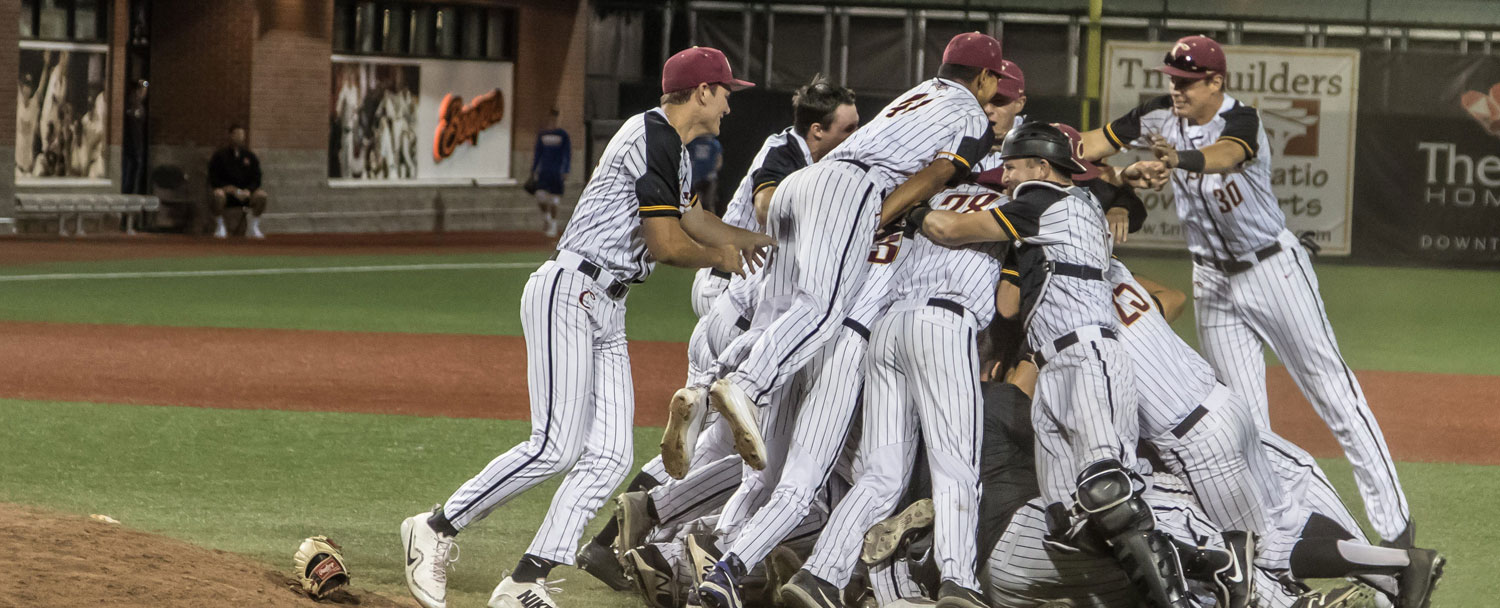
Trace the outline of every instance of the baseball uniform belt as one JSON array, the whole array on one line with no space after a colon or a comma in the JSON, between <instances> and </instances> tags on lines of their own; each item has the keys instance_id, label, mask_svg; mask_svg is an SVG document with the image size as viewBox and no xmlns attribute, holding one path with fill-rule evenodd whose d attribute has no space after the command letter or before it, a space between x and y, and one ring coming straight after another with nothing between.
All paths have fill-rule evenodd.
<instances>
[{"instance_id":1,"label":"baseball uniform belt","mask_svg":"<svg viewBox=\"0 0 1500 608\"><path fill-rule=\"evenodd\" d=\"M1085 326L1056 339L1052 344L1032 353L1033 359L1039 369L1045 365L1047 360L1055 357L1064 350L1085 340L1091 341L1099 339L1116 339L1116 334L1112 329L1095 326Z\"/></svg>"},{"instance_id":2,"label":"baseball uniform belt","mask_svg":"<svg viewBox=\"0 0 1500 608\"><path fill-rule=\"evenodd\" d=\"M869 329L862 324L850 318L845 318L842 323L846 327L850 328L857 333L868 342L871 333Z\"/></svg>"},{"instance_id":3,"label":"baseball uniform belt","mask_svg":"<svg viewBox=\"0 0 1500 608\"><path fill-rule=\"evenodd\" d=\"M1229 388L1221 383L1216 383L1210 393L1204 398L1203 402L1182 419L1170 432L1177 438L1181 439L1194 428L1199 421L1214 409L1229 406L1232 402L1232 394Z\"/></svg>"},{"instance_id":4,"label":"baseball uniform belt","mask_svg":"<svg viewBox=\"0 0 1500 608\"><path fill-rule=\"evenodd\" d=\"M1192 257L1195 263L1208 267L1217 269L1228 274L1235 274L1251 269L1255 263L1264 260L1282 251L1282 245L1278 242L1274 242L1270 245L1254 253L1256 261L1236 260L1222 260L1194 254Z\"/></svg>"},{"instance_id":5,"label":"baseball uniform belt","mask_svg":"<svg viewBox=\"0 0 1500 608\"><path fill-rule=\"evenodd\" d=\"M935 307L942 308L962 317L965 312L964 308L959 304L951 300L935 297L927 299L927 305Z\"/></svg>"},{"instance_id":6,"label":"baseball uniform belt","mask_svg":"<svg viewBox=\"0 0 1500 608\"><path fill-rule=\"evenodd\" d=\"M1043 269L1048 273L1087 280L1103 281L1103 272L1101 269L1082 265L1060 262L1054 262L1049 260L1043 263Z\"/></svg>"},{"instance_id":7,"label":"baseball uniform belt","mask_svg":"<svg viewBox=\"0 0 1500 608\"><path fill-rule=\"evenodd\" d=\"M736 328L742 331L746 331L750 328L752 321L749 317L744 316L740 316L736 322L735 325Z\"/></svg>"},{"instance_id":8,"label":"baseball uniform belt","mask_svg":"<svg viewBox=\"0 0 1500 608\"><path fill-rule=\"evenodd\" d=\"M728 280L732 276L731 273L717 269L710 269L710 276L717 278L722 279Z\"/></svg>"},{"instance_id":9,"label":"baseball uniform belt","mask_svg":"<svg viewBox=\"0 0 1500 608\"><path fill-rule=\"evenodd\" d=\"M565 268L576 270L592 279L611 299L619 300L625 297L629 290L629 286L615 278L596 264L577 254L566 250L558 250L549 258Z\"/></svg>"}]
</instances>

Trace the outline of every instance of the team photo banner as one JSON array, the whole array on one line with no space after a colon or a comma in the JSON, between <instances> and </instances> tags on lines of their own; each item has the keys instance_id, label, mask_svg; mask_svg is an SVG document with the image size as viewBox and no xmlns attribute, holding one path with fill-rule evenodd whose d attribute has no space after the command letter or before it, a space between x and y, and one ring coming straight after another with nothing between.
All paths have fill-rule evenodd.
<instances>
[{"instance_id":1,"label":"team photo banner","mask_svg":"<svg viewBox=\"0 0 1500 608\"><path fill-rule=\"evenodd\" d=\"M1271 146L1272 186L1293 232L1312 231L1324 254L1349 255L1351 247L1356 122L1360 52L1346 49L1318 49L1225 45L1228 63L1227 94L1257 109ZM1106 44L1101 107L1105 122L1121 116L1148 99L1169 93L1169 78L1155 70L1173 43L1110 42ZM1142 191L1149 215L1141 231L1131 236L1127 246L1157 249L1183 249L1185 244L1170 185L1160 192ZM1142 151L1128 151L1109 161L1116 167L1150 155Z\"/></svg>"}]
</instances>

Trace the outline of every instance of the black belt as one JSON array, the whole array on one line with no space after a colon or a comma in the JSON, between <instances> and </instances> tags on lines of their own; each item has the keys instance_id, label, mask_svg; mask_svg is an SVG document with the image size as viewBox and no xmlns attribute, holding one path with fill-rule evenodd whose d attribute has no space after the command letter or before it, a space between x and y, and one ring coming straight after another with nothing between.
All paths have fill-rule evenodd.
<instances>
[{"instance_id":1,"label":"black belt","mask_svg":"<svg viewBox=\"0 0 1500 608\"><path fill-rule=\"evenodd\" d=\"M942 298L932 297L927 300L927 305L945 309L960 316L964 316L964 308L959 304L950 300Z\"/></svg>"},{"instance_id":2,"label":"black belt","mask_svg":"<svg viewBox=\"0 0 1500 608\"><path fill-rule=\"evenodd\" d=\"M1170 431L1176 438L1180 439L1190 432L1201 419L1209 413L1209 409L1202 405L1199 405L1177 425Z\"/></svg>"},{"instance_id":3,"label":"black belt","mask_svg":"<svg viewBox=\"0 0 1500 608\"><path fill-rule=\"evenodd\" d=\"M860 161L852 159L837 159L838 162L845 162L854 165L864 171L868 172L870 169L870 165Z\"/></svg>"},{"instance_id":4,"label":"black belt","mask_svg":"<svg viewBox=\"0 0 1500 608\"><path fill-rule=\"evenodd\" d=\"M736 322L735 327L741 331L745 331L749 329L751 325L751 319L745 316L740 316Z\"/></svg>"},{"instance_id":5,"label":"black belt","mask_svg":"<svg viewBox=\"0 0 1500 608\"><path fill-rule=\"evenodd\" d=\"M606 294L611 298L615 300L619 300L625 297L629 290L629 286L611 276L610 281L606 289ZM576 270L586 275L597 282L601 274L605 272L601 267L585 259L580 261ZM548 259L555 261L558 255L555 251Z\"/></svg>"},{"instance_id":6,"label":"black belt","mask_svg":"<svg viewBox=\"0 0 1500 608\"><path fill-rule=\"evenodd\" d=\"M868 328L851 318L845 318L842 323L846 327L850 328L867 341L869 340L871 331Z\"/></svg>"},{"instance_id":7,"label":"black belt","mask_svg":"<svg viewBox=\"0 0 1500 608\"><path fill-rule=\"evenodd\" d=\"M1257 262L1262 261L1282 251L1282 246L1279 242L1275 242L1270 245L1255 252L1256 262L1236 260L1221 260L1207 257L1196 254L1192 255L1193 261L1197 264L1216 269L1228 274L1240 273L1250 269Z\"/></svg>"},{"instance_id":8,"label":"black belt","mask_svg":"<svg viewBox=\"0 0 1500 608\"><path fill-rule=\"evenodd\" d=\"M717 269L710 269L710 276L722 279L728 280L732 276L731 273Z\"/></svg>"},{"instance_id":9,"label":"black belt","mask_svg":"<svg viewBox=\"0 0 1500 608\"><path fill-rule=\"evenodd\" d=\"M1060 353L1066 349L1080 342L1080 338L1075 331L1058 338L1053 343L1055 352ZM1042 367L1046 364L1046 360L1043 354L1039 350L1032 353L1033 359L1038 368ZM1110 339L1116 339L1116 334L1112 329L1106 328L1100 328L1100 335L1105 338Z\"/></svg>"},{"instance_id":10,"label":"black belt","mask_svg":"<svg viewBox=\"0 0 1500 608\"><path fill-rule=\"evenodd\" d=\"M1045 261L1043 265L1044 271L1054 274L1072 277L1087 280L1103 281L1103 272L1101 269L1082 265L1060 262Z\"/></svg>"}]
</instances>

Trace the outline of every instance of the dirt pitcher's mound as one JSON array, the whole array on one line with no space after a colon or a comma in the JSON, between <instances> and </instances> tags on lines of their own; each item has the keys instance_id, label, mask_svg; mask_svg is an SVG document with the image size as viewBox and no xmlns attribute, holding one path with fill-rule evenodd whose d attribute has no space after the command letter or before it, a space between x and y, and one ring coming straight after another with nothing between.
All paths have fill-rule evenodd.
<instances>
[{"instance_id":1,"label":"dirt pitcher's mound","mask_svg":"<svg viewBox=\"0 0 1500 608\"><path fill-rule=\"evenodd\" d=\"M29 507L0 503L0 573L0 605L37 607L105 606L109 607L198 608L205 606L248 606L280 608L350 605L383 608L405 605L365 592L337 592L320 604L290 589L290 574L277 572L243 556L204 548L80 516L56 514Z\"/></svg>"}]
</instances>

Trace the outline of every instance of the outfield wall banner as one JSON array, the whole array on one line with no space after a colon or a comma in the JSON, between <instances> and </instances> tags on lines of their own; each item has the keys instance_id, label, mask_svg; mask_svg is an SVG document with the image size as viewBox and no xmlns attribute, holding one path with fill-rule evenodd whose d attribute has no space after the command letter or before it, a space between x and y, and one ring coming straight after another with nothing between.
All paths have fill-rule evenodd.
<instances>
[{"instance_id":1,"label":"outfield wall banner","mask_svg":"<svg viewBox=\"0 0 1500 608\"><path fill-rule=\"evenodd\" d=\"M18 182L45 183L65 178L108 181L107 148L109 114L108 79L108 53L105 45L22 41L18 61L18 100L16 124L15 173Z\"/></svg>"},{"instance_id":2,"label":"outfield wall banner","mask_svg":"<svg viewBox=\"0 0 1500 608\"><path fill-rule=\"evenodd\" d=\"M1357 50L1238 46L1224 46L1229 72L1225 85L1231 96L1258 109L1272 149L1272 186L1293 232L1312 231L1326 255L1349 255L1351 247L1356 121L1360 56ZM1169 82L1165 75L1154 71L1172 44L1111 41L1107 44L1101 108L1106 121L1121 116L1147 99L1168 93ZM1142 191L1150 215L1141 231L1131 236L1128 246L1158 249L1185 249L1170 185L1160 192ZM1146 155L1134 150L1109 160L1118 167Z\"/></svg>"},{"instance_id":3,"label":"outfield wall banner","mask_svg":"<svg viewBox=\"0 0 1500 608\"><path fill-rule=\"evenodd\" d=\"M380 185L393 183L506 183L510 181L513 101L513 63L508 62L333 56L330 101L329 183L344 185Z\"/></svg>"},{"instance_id":4,"label":"outfield wall banner","mask_svg":"<svg viewBox=\"0 0 1500 608\"><path fill-rule=\"evenodd\" d=\"M1452 265L1500 265L1500 57L1412 52L1398 53L1366 52L1362 77L1357 194L1359 219L1354 239L1361 257L1374 261Z\"/></svg>"}]
</instances>

